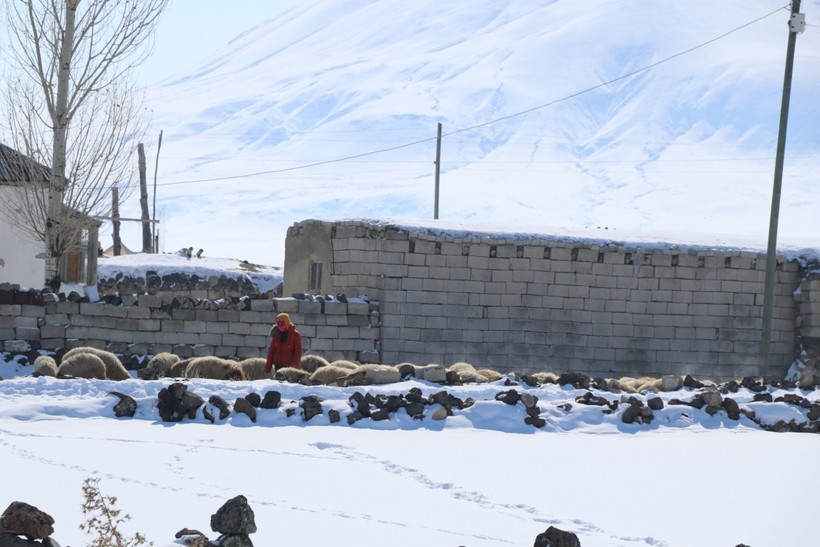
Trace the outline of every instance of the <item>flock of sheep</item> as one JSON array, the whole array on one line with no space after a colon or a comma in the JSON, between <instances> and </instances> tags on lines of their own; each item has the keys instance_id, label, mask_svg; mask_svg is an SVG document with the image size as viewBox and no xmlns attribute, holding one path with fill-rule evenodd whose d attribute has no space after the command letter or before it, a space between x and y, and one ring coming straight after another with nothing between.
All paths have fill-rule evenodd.
<instances>
[{"instance_id":1,"label":"flock of sheep","mask_svg":"<svg viewBox=\"0 0 820 547\"><path fill-rule=\"evenodd\" d=\"M150 359L146 366L136 372L142 380L153 380L166 377L177 378L199 378L236 381L270 379L307 385L359 386L396 383L410 376L435 383L481 383L501 380L503 375L491 369L477 369L468 363L460 362L448 367L438 364L418 365L407 363L397 365L361 364L346 360L329 361L318 355L304 355L301 360L301 368L286 367L266 374L264 358L252 358L240 361L208 356L183 359L173 353L160 353ZM114 353L90 347L77 347L66 352L58 365L53 356L41 355L34 361L34 375L67 378L106 379L118 381L130 379L131 375ZM610 379L606 381L608 390L631 392L659 391L678 388L667 387L662 378L632 378ZM549 372L539 372L528 376L537 384L559 383L559 376Z\"/></svg>"}]
</instances>

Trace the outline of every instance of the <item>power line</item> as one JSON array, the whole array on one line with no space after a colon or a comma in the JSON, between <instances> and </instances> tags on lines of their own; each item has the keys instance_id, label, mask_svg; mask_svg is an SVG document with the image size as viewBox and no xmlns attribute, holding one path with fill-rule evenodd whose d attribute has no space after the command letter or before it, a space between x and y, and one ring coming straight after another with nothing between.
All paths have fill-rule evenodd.
<instances>
[{"instance_id":1,"label":"power line","mask_svg":"<svg viewBox=\"0 0 820 547\"><path fill-rule=\"evenodd\" d=\"M769 17L787 8L791 5L785 5L765 15L748 22L705 42L628 73L568 95L519 112L497 118L483 123L449 132L443 135L447 137L461 133L471 131L527 114L579 96L643 72L704 47ZM276 174L311 168L318 166L344 162L364 157L385 153L435 141L438 137L431 137L399 145L370 151L334 159L319 161L291 167L229 176L161 183L160 186L165 186L241 179L264 175Z\"/></svg>"}]
</instances>

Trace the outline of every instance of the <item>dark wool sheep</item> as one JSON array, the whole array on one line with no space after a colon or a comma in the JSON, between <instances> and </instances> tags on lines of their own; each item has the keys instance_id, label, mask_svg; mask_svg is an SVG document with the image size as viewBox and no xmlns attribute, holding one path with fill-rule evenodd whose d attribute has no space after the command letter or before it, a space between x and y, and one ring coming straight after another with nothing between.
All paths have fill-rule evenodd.
<instances>
[{"instance_id":1,"label":"dark wool sheep","mask_svg":"<svg viewBox=\"0 0 820 547\"><path fill-rule=\"evenodd\" d=\"M68 351L63 357L63 359L72 355L79 353L93 354L101 359L105 365L107 378L113 380L118 381L130 379L131 375L121 362L117 356L108 351L90 347L78 347Z\"/></svg>"}]
</instances>

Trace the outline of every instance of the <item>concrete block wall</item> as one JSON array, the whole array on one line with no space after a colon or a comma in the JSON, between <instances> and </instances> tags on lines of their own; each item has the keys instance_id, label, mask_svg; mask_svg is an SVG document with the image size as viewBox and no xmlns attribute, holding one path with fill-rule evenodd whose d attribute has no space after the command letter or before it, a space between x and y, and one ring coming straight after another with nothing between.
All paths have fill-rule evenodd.
<instances>
[{"instance_id":1,"label":"concrete block wall","mask_svg":"<svg viewBox=\"0 0 820 547\"><path fill-rule=\"evenodd\" d=\"M551 238L535 239L406 228L361 221L345 221L333 224L333 283L335 291L355 293L360 290L380 303L382 361L451 364L460 360L502 371L571 370L602 376L686 374L721 380L759 374L766 254L734 250L627 246L618 243ZM769 373L784 374L799 348L794 292L802 276L800 262L778 258ZM804 327L820 330L820 297L816 312Z\"/></svg>"},{"instance_id":2,"label":"concrete block wall","mask_svg":"<svg viewBox=\"0 0 820 547\"><path fill-rule=\"evenodd\" d=\"M269 332L278 312L287 312L302 335L304 353L318 353L330 359L341 358L371 362L378 353L378 324L374 322L378 315L365 300L321 302L287 298L250 300L250 309L172 309L166 303L167 298L159 295L142 294L134 306L118 306L101 303L54 302L43 305L0 304L0 339L4 351L24 351L28 348L52 351L80 346L91 346L128 356L156 355L161 352L171 352L184 357L207 355L241 359L266 356L269 343Z\"/></svg>"}]
</instances>

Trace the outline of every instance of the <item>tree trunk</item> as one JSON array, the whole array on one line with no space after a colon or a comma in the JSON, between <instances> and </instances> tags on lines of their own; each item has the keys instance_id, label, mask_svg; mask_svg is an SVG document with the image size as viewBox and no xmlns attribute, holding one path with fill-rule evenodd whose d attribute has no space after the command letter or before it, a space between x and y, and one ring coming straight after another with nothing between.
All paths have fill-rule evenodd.
<instances>
[{"instance_id":1,"label":"tree trunk","mask_svg":"<svg viewBox=\"0 0 820 547\"><path fill-rule=\"evenodd\" d=\"M57 85L57 96L51 115L53 126L52 168L49 184L45 233L45 287L58 291L61 284L59 266L64 250L60 235L64 218L63 199L66 181L66 134L68 118L67 108L73 51L76 9L80 0L66 0L65 27L60 49L59 67Z\"/></svg>"}]
</instances>

